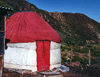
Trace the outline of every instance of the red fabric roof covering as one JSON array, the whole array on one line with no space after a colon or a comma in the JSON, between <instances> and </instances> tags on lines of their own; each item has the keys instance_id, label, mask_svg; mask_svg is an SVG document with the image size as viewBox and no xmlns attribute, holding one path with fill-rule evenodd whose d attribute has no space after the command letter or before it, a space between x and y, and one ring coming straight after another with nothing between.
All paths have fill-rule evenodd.
<instances>
[{"instance_id":1,"label":"red fabric roof covering","mask_svg":"<svg viewBox=\"0 0 100 77\"><path fill-rule=\"evenodd\" d=\"M13 14L8 20L7 18L6 25L6 38L9 39L10 39L10 43L17 43L32 42L38 40L50 40L56 42L61 42L61 40L57 32L45 21L35 12L20 12Z\"/></svg>"}]
</instances>

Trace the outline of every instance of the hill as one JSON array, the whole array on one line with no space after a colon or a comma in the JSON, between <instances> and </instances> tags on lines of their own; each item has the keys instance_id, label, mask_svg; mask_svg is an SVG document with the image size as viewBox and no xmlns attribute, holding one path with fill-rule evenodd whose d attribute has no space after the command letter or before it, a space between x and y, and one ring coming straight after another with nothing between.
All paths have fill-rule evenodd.
<instances>
[{"instance_id":1,"label":"hill","mask_svg":"<svg viewBox=\"0 0 100 77\"><path fill-rule=\"evenodd\" d=\"M74 43L76 41L80 43L80 44L85 42L87 40L93 40L97 41L98 39L97 35L99 34L100 30L100 23L97 22L87 16L83 14L77 13L67 13L53 12L53 13L45 11L46 10L42 10L38 8L34 5L30 3L25 0L0 0L0 4L2 5L6 4L5 5L9 6L14 9L14 12L23 11L35 11L44 19L56 30L57 30L61 37L63 41L64 42L68 43L68 41L72 43ZM70 41L74 40L73 41L73 42Z\"/></svg>"}]
</instances>

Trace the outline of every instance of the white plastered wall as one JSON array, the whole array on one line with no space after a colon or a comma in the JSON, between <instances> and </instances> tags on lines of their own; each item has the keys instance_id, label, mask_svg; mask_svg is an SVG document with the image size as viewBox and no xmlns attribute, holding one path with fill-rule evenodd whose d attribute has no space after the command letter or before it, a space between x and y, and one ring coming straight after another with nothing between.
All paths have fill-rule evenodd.
<instances>
[{"instance_id":1,"label":"white plastered wall","mask_svg":"<svg viewBox=\"0 0 100 77\"><path fill-rule=\"evenodd\" d=\"M32 42L34 43L17 43L13 44L15 43L11 44L8 44L8 48L5 52L4 59L4 67L7 68L23 69L31 70L34 71L32 72L37 71L37 59L36 55L37 57L36 52L36 42Z\"/></svg>"},{"instance_id":2,"label":"white plastered wall","mask_svg":"<svg viewBox=\"0 0 100 77\"><path fill-rule=\"evenodd\" d=\"M50 70L52 70L54 68L60 67L61 65L61 43L51 42L50 49Z\"/></svg>"},{"instance_id":3,"label":"white plastered wall","mask_svg":"<svg viewBox=\"0 0 100 77\"><path fill-rule=\"evenodd\" d=\"M36 46L36 42L32 42L34 43L18 43L8 44L8 48L5 52L4 59L4 67L7 68L22 69L32 70L32 72L38 71L37 70L37 61ZM54 69L52 68L60 67L61 65L61 44L59 43L51 42L50 49L50 70Z\"/></svg>"}]
</instances>

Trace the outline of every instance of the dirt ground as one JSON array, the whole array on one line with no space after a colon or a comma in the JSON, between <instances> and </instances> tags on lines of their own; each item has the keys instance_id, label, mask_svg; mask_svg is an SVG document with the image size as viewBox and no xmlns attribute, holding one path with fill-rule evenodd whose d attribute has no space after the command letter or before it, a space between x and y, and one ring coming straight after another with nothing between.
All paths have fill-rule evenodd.
<instances>
[{"instance_id":1,"label":"dirt ground","mask_svg":"<svg viewBox=\"0 0 100 77\"><path fill-rule=\"evenodd\" d=\"M84 67L83 71L82 69L81 71L80 67L70 67L70 71L69 72L65 72L65 73L60 72L63 76L64 77L100 77L100 65L93 65L89 67ZM43 74L42 76L39 72L33 73L23 73L23 74L19 72L9 71L8 69L4 69L3 76L4 77L43 77Z\"/></svg>"},{"instance_id":2,"label":"dirt ground","mask_svg":"<svg viewBox=\"0 0 100 77\"><path fill-rule=\"evenodd\" d=\"M15 72L4 71L3 76L4 77L43 77L43 75L38 74L40 73L30 74L22 74ZM68 71L70 72L62 73L60 73L64 76L62 77L91 77L86 75L76 73L72 71Z\"/></svg>"}]
</instances>

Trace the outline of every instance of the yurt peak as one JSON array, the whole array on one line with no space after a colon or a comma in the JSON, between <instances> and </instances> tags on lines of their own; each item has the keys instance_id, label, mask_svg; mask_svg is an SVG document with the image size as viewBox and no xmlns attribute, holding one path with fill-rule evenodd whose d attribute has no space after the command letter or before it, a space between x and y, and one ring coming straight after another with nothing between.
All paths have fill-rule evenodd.
<instances>
[{"instance_id":1,"label":"yurt peak","mask_svg":"<svg viewBox=\"0 0 100 77\"><path fill-rule=\"evenodd\" d=\"M31 11L23 10L24 11L19 11L15 13L21 13L29 12L33 12L37 13L35 11Z\"/></svg>"},{"instance_id":2,"label":"yurt peak","mask_svg":"<svg viewBox=\"0 0 100 77\"><path fill-rule=\"evenodd\" d=\"M20 43L18 42L22 43L31 42L38 40L47 40L57 42L61 42L61 40L57 32L44 20L35 12L30 12L32 11L28 12L26 11L24 12L18 12L14 14L8 19L7 18L6 29L6 38L9 39L10 39L10 43Z\"/></svg>"}]
</instances>

